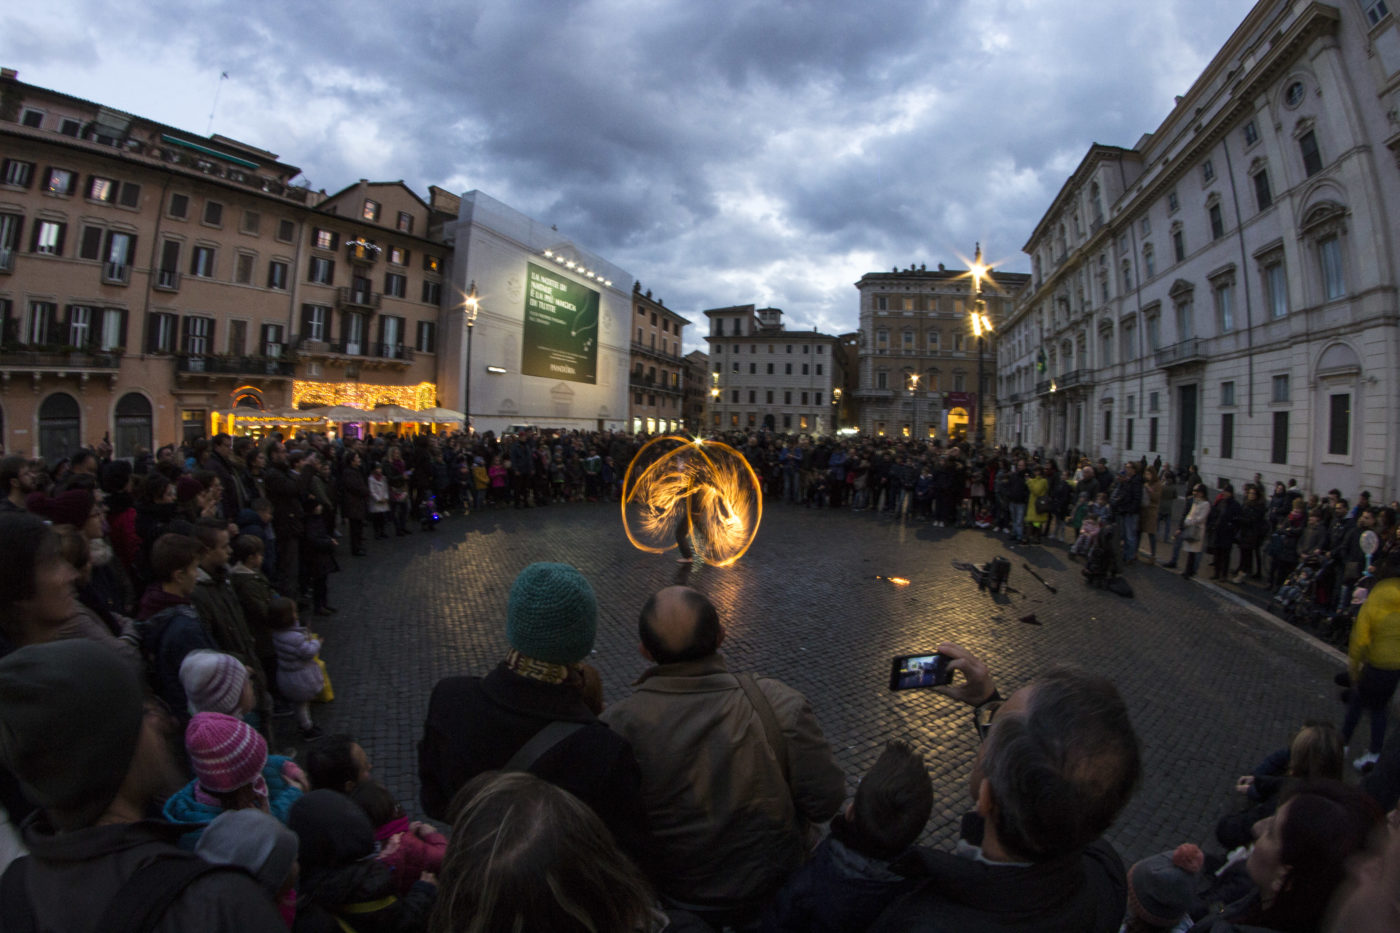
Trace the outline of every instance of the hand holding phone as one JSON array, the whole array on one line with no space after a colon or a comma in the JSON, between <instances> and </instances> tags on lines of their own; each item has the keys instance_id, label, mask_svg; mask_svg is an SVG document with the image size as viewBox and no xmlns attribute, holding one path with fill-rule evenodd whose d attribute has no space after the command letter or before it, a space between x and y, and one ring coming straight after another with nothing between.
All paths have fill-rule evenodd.
<instances>
[{"instance_id":1,"label":"hand holding phone","mask_svg":"<svg viewBox=\"0 0 1400 933\"><path fill-rule=\"evenodd\" d=\"M950 683L952 671L949 667L950 657L936 652L925 652L916 654L902 655L892 658L889 686L892 691L897 691L942 686Z\"/></svg>"}]
</instances>

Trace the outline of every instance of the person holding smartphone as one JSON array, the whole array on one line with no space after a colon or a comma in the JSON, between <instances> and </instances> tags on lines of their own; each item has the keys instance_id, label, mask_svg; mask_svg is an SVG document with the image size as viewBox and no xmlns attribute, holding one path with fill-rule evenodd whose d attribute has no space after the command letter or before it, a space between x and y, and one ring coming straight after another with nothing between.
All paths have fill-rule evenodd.
<instances>
[{"instance_id":1,"label":"person holding smartphone","mask_svg":"<svg viewBox=\"0 0 1400 933\"><path fill-rule=\"evenodd\" d=\"M921 849L918 856L928 880L885 910L869 933L987 929L1055 929L1110 933L1118 930L1127 905L1126 872L1120 856L1102 836L1134 793L1141 775L1141 748L1120 694L1108 679L1073 668L1054 668L1002 700L985 663L955 643L942 643L937 649L954 675L950 683L929 688L971 705L986 734L973 762L969 787L975 810L963 819L962 839L955 853Z\"/></svg>"}]
</instances>

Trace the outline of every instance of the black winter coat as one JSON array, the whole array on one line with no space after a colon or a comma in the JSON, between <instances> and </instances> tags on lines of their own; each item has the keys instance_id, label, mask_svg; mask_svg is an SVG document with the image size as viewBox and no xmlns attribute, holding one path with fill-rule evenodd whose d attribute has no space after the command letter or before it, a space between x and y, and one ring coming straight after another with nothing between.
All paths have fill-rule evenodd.
<instances>
[{"instance_id":1,"label":"black winter coat","mask_svg":"<svg viewBox=\"0 0 1400 933\"><path fill-rule=\"evenodd\" d=\"M597 718L584 704L578 689L570 684L555 685L524 678L501 665L483 678L464 676L444 678L434 687L419 748L419 772L422 808L429 817L443 820L452 797L470 779L483 771L499 769L546 724L556 721L583 723L582 727L543 754L530 769L533 774L568 791L593 808L614 835L620 846L644 866L647 835L641 792L641 772L630 744Z\"/></svg>"},{"instance_id":2,"label":"black winter coat","mask_svg":"<svg viewBox=\"0 0 1400 933\"><path fill-rule=\"evenodd\" d=\"M314 577L327 575L340 569L335 554L337 542L330 532L325 517L320 514L310 514L305 517L302 553L302 567L309 576Z\"/></svg>"},{"instance_id":3,"label":"black winter coat","mask_svg":"<svg viewBox=\"0 0 1400 933\"><path fill-rule=\"evenodd\" d=\"M273 507L273 524L280 544L286 539L302 536L304 518L302 502L302 493L298 479L286 465L270 464L264 474L265 491Z\"/></svg>"},{"instance_id":4,"label":"black winter coat","mask_svg":"<svg viewBox=\"0 0 1400 933\"><path fill-rule=\"evenodd\" d=\"M888 908L869 929L872 933L1007 933L1034 930L1074 931L1078 933L1117 933L1125 912L1127 900L1126 874L1121 859L1110 844L1100 839L1081 851L1024 867L998 866L943 852L926 850L918 852L927 881Z\"/></svg>"},{"instance_id":5,"label":"black winter coat","mask_svg":"<svg viewBox=\"0 0 1400 933\"><path fill-rule=\"evenodd\" d=\"M1211 508L1207 521L1208 531L1207 544L1210 549L1221 549L1233 547L1239 532L1243 513L1240 503L1232 497L1222 498Z\"/></svg>"},{"instance_id":6,"label":"black winter coat","mask_svg":"<svg viewBox=\"0 0 1400 933\"><path fill-rule=\"evenodd\" d=\"M1268 528L1266 508L1262 500L1245 501L1241 506L1241 516L1239 530L1237 534L1237 542L1242 549L1252 549L1260 545L1264 541Z\"/></svg>"}]
</instances>

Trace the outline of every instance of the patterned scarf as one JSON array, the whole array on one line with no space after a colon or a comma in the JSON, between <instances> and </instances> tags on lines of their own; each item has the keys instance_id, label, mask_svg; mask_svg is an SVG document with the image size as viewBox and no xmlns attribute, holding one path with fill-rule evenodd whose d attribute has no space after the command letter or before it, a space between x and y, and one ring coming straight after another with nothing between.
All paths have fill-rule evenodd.
<instances>
[{"instance_id":1,"label":"patterned scarf","mask_svg":"<svg viewBox=\"0 0 1400 933\"><path fill-rule=\"evenodd\" d=\"M562 684L568 681L574 672L572 666L547 662L527 657L515 650L510 650L504 662L508 670L525 678L550 684Z\"/></svg>"}]
</instances>

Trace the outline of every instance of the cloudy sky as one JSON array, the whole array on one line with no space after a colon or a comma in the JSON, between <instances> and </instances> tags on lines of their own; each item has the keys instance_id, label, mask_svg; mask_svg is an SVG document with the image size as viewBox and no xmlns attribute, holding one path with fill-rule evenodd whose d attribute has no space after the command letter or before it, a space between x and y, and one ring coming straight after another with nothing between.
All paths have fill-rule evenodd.
<instances>
[{"instance_id":1,"label":"cloudy sky","mask_svg":"<svg viewBox=\"0 0 1400 933\"><path fill-rule=\"evenodd\" d=\"M479 0L244 2L50 0L7 7L0 36L0 64L20 69L20 78L203 134L218 91L212 130L279 153L315 187L333 191L361 177L490 194L630 271L669 305L703 324L702 309L749 302L783 308L789 325L838 332L857 327L855 281L864 273L917 263L955 265L981 240L988 258L1013 271L1029 271L1021 245L1090 142L1130 146L1158 124L1253 5L1253 0L872 0Z\"/></svg>"}]
</instances>

